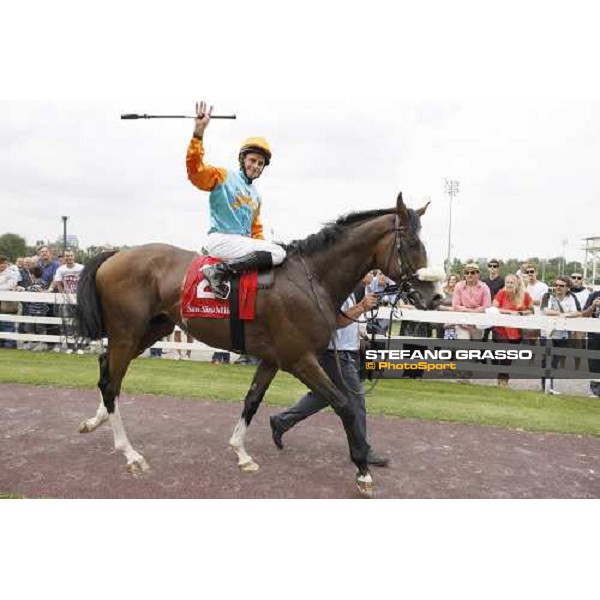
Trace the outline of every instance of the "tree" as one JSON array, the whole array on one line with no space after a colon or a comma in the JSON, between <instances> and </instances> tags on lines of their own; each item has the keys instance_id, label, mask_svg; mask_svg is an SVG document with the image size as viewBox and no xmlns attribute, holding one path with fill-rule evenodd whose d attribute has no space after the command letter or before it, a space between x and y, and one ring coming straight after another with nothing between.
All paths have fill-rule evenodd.
<instances>
[{"instance_id":1,"label":"tree","mask_svg":"<svg viewBox=\"0 0 600 600\"><path fill-rule=\"evenodd\" d=\"M11 233L4 233L0 238L0 255L6 256L13 262L19 257L27 255L27 247L26 240L17 234Z\"/></svg>"},{"instance_id":2,"label":"tree","mask_svg":"<svg viewBox=\"0 0 600 600\"><path fill-rule=\"evenodd\" d=\"M520 270L525 263L531 263L536 267L537 271L538 279L551 284L563 268L563 260L561 256L549 258L535 257L529 257L525 259L515 257L500 259L500 275L515 274ZM583 264L577 261L570 261L564 267L564 272L568 275L573 272L582 270ZM462 265L460 260L456 258L453 265L452 272L462 273ZM470 258L464 261L465 263L478 261ZM482 279L486 277L484 269L482 270Z\"/></svg>"},{"instance_id":3,"label":"tree","mask_svg":"<svg viewBox=\"0 0 600 600\"><path fill-rule=\"evenodd\" d=\"M451 266L450 273L454 273L461 274L463 269L464 264L460 259L456 258L454 258Z\"/></svg>"}]
</instances>

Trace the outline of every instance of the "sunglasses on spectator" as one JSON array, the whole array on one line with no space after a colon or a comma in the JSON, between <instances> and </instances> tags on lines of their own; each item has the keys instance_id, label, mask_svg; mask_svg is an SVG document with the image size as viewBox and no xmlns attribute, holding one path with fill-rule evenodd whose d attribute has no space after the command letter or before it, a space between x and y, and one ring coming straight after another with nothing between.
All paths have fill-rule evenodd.
<instances>
[{"instance_id":1,"label":"sunglasses on spectator","mask_svg":"<svg viewBox=\"0 0 600 600\"><path fill-rule=\"evenodd\" d=\"M472 270L467 270L469 271L464 271L464 274L467 275L473 275L478 273L478 271Z\"/></svg>"},{"instance_id":2,"label":"sunglasses on spectator","mask_svg":"<svg viewBox=\"0 0 600 600\"><path fill-rule=\"evenodd\" d=\"M582 276L580 275L571 275L572 280L573 279L576 279L581 280L582 278Z\"/></svg>"},{"instance_id":3,"label":"sunglasses on spectator","mask_svg":"<svg viewBox=\"0 0 600 600\"><path fill-rule=\"evenodd\" d=\"M566 287L566 284L563 283L563 284L556 283L555 286L556 287Z\"/></svg>"},{"instance_id":4,"label":"sunglasses on spectator","mask_svg":"<svg viewBox=\"0 0 600 600\"><path fill-rule=\"evenodd\" d=\"M498 264L490 263L492 264L488 264L488 268L499 268L499 264Z\"/></svg>"},{"instance_id":5,"label":"sunglasses on spectator","mask_svg":"<svg viewBox=\"0 0 600 600\"><path fill-rule=\"evenodd\" d=\"M528 269L524 272L527 274L534 274L536 272L535 269Z\"/></svg>"}]
</instances>

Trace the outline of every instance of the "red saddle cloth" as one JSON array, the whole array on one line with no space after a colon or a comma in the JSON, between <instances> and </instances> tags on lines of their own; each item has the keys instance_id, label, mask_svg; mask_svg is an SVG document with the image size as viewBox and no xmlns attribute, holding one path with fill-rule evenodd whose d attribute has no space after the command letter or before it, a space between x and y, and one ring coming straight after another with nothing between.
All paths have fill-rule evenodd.
<instances>
[{"instance_id":1,"label":"red saddle cloth","mask_svg":"<svg viewBox=\"0 0 600 600\"><path fill-rule=\"evenodd\" d=\"M217 258L202 255L195 258L187 272L182 289L181 312L183 318L210 318L219 319L230 318L230 310L229 299L225 300L215 297L201 269L205 265L220 262ZM240 320L253 320L255 315L255 304L258 279L257 271L250 271L242 274L240 278L239 292Z\"/></svg>"}]
</instances>

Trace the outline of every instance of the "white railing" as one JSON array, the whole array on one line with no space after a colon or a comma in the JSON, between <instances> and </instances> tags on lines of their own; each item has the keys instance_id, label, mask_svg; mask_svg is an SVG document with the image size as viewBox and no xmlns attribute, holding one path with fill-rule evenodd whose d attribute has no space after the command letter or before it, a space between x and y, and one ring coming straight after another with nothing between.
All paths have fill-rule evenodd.
<instances>
[{"instance_id":1,"label":"white railing","mask_svg":"<svg viewBox=\"0 0 600 600\"><path fill-rule=\"evenodd\" d=\"M0 300L17 302L50 304L52 305L76 305L76 295L63 293L0 291ZM185 342L159 341L151 347L166 350L180 350L185 351L190 350L200 352L199 358L209 360L213 352L222 350L194 340L190 343ZM0 332L0 339L12 340L22 342L55 343L65 343L73 341L62 335L55 335L9 332ZM0 321L19 323L35 323L60 326L70 323L71 319L47 316L39 317L0 313ZM181 332L182 338L186 336L185 332ZM232 353L232 359L238 356ZM176 328L176 332L181 330Z\"/></svg>"},{"instance_id":2,"label":"white railing","mask_svg":"<svg viewBox=\"0 0 600 600\"><path fill-rule=\"evenodd\" d=\"M572 331L600 333L600 319L579 317L569 318L562 316L553 317L541 315L533 315L523 316L502 314L492 311L485 313L472 313L448 311L423 311L412 309L397 309L394 313L394 320L400 320L430 323L449 323L459 325L472 324L484 329L494 326L501 326L525 329L564 331ZM391 307L381 307L378 314L379 318L390 318Z\"/></svg>"},{"instance_id":3,"label":"white railing","mask_svg":"<svg viewBox=\"0 0 600 600\"><path fill-rule=\"evenodd\" d=\"M491 311L484 313L468 313L448 311L423 311L412 309L398 309L394 310L394 320L413 321L427 323L450 323L458 325L475 325L481 328L488 328L494 326L504 326L522 329L589 332L600 333L600 319L579 317L571 318L560 316L552 317L540 315L522 316L506 315ZM0 291L0 300L41 303L56 305L76 303L76 298L73 294L55 293L43 293ZM0 314L0 321L19 323L36 323L62 325L69 320L58 317L37 317L7 314ZM64 341L65 336L10 333L12 332L0 332L0 339L46 342L54 343ZM157 343L152 347L172 350L219 350L195 341L193 343L162 341ZM390 307L383 306L377 311L378 318L389 319L392 311Z\"/></svg>"}]
</instances>

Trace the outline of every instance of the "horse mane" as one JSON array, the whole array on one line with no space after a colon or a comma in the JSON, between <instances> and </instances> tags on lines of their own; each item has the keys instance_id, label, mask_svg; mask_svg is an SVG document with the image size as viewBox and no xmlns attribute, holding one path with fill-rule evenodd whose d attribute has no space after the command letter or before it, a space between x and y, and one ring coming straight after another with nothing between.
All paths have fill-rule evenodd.
<instances>
[{"instance_id":1,"label":"horse mane","mask_svg":"<svg viewBox=\"0 0 600 600\"><path fill-rule=\"evenodd\" d=\"M387 215L396 214L396 208L388 208L354 212L343 215L334 221L326 223L324 227L315 234L310 234L307 238L292 241L288 244L281 244L288 254L299 254L310 255L325 249L337 241L345 231L368 220ZM419 220L418 216L414 210L409 209L409 226L411 232L416 232L419 227Z\"/></svg>"},{"instance_id":2,"label":"horse mane","mask_svg":"<svg viewBox=\"0 0 600 600\"><path fill-rule=\"evenodd\" d=\"M288 254L300 253L306 255L310 255L325 249L335 243L345 231L354 226L363 223L364 221L385 215L396 213L395 209L379 209L373 210L354 212L340 216L337 220L326 223L324 227L319 231L303 239L295 240L288 244L282 245Z\"/></svg>"}]
</instances>

